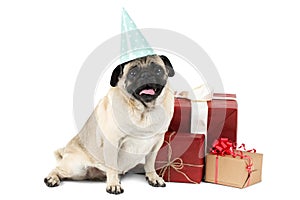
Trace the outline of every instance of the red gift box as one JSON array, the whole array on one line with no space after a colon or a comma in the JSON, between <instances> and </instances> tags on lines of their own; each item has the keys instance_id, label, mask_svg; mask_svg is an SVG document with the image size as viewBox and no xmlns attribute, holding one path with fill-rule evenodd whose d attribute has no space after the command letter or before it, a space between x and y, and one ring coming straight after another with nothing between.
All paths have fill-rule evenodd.
<instances>
[{"instance_id":1,"label":"red gift box","mask_svg":"<svg viewBox=\"0 0 300 200\"><path fill-rule=\"evenodd\" d=\"M175 98L174 105L174 112L172 120L169 127L169 131L181 132L186 133L190 133L191 131L191 102L189 99L181 98Z\"/></svg>"},{"instance_id":2,"label":"red gift box","mask_svg":"<svg viewBox=\"0 0 300 200\"><path fill-rule=\"evenodd\" d=\"M207 134L207 151L209 151L212 146L213 142L217 139L223 137L227 138L234 142L238 141L237 140L237 108L238 108L235 94L226 94L214 93L213 100L207 102L208 106ZM175 98L175 102L174 113L172 120L169 127L169 131L175 131L179 133L187 133L191 132L191 100L184 98Z\"/></svg>"},{"instance_id":3,"label":"red gift box","mask_svg":"<svg viewBox=\"0 0 300 200\"><path fill-rule=\"evenodd\" d=\"M224 94L214 93L213 100L208 102L208 111L207 134L207 151L210 150L215 140L221 138L228 138L230 141L235 142L237 141L237 116L238 110L237 101L235 100L236 96L235 94Z\"/></svg>"},{"instance_id":4,"label":"red gift box","mask_svg":"<svg viewBox=\"0 0 300 200\"><path fill-rule=\"evenodd\" d=\"M202 179L203 172L204 158L204 147L205 135L201 134L196 134L184 133L176 134L176 132L167 132L165 135L164 142L157 155L155 166L157 173L162 176L165 181L170 182L198 183L200 183Z\"/></svg>"}]
</instances>

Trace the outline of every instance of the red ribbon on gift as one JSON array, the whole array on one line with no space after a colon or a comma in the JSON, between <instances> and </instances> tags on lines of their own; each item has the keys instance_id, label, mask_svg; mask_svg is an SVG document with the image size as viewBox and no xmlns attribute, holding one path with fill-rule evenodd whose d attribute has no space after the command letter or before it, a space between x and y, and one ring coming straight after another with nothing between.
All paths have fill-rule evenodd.
<instances>
[{"instance_id":1,"label":"red ribbon on gift","mask_svg":"<svg viewBox=\"0 0 300 200\"><path fill-rule=\"evenodd\" d=\"M218 170L219 166L218 161L218 156L221 156L230 155L235 158L237 156L244 160L244 158L248 159L248 162L246 166L246 169L248 173L248 176L246 180L244 186L247 182L247 187L250 183L250 177L252 172L253 172L252 168L253 166L253 162L251 157L247 155L244 155L241 149L247 152L250 152L255 153L256 151L256 149L246 150L245 145L243 142L237 149L236 146L237 146L236 143L231 142L228 138L220 138L213 143L213 147L211 149L211 153L215 155L216 155L215 177L215 183L218 183Z\"/></svg>"}]
</instances>

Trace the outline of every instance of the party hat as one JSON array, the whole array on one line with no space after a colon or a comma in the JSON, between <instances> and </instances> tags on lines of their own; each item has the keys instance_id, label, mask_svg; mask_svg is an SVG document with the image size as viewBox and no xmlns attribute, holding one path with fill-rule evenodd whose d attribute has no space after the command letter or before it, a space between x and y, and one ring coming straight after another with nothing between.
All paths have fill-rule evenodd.
<instances>
[{"instance_id":1,"label":"party hat","mask_svg":"<svg viewBox=\"0 0 300 200\"><path fill-rule=\"evenodd\" d=\"M136 25L131 18L125 9L123 7L122 13L122 17L121 32L122 30L121 39L121 55L120 59L121 63L124 63L131 60L142 57L155 54L153 49L152 49L147 41L142 34L140 30L138 30Z\"/></svg>"}]
</instances>

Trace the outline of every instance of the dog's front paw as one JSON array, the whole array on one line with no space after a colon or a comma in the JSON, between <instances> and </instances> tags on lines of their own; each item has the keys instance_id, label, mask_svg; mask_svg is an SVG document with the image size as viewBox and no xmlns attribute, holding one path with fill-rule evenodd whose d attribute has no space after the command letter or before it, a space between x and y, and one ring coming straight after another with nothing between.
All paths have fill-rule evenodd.
<instances>
[{"instance_id":1,"label":"dog's front paw","mask_svg":"<svg viewBox=\"0 0 300 200\"><path fill-rule=\"evenodd\" d=\"M146 179L151 186L156 187L165 187L166 185L163 179L156 174L155 172L150 172L152 173L146 173Z\"/></svg>"},{"instance_id":2,"label":"dog's front paw","mask_svg":"<svg viewBox=\"0 0 300 200\"><path fill-rule=\"evenodd\" d=\"M60 185L60 181L59 177L55 175L50 175L52 176L49 176L45 178L44 179L44 183L49 187L55 187Z\"/></svg>"},{"instance_id":3,"label":"dog's front paw","mask_svg":"<svg viewBox=\"0 0 300 200\"><path fill-rule=\"evenodd\" d=\"M106 189L107 192L111 194L120 194L124 192L124 190L121 186L120 184L116 185L108 185Z\"/></svg>"}]
</instances>

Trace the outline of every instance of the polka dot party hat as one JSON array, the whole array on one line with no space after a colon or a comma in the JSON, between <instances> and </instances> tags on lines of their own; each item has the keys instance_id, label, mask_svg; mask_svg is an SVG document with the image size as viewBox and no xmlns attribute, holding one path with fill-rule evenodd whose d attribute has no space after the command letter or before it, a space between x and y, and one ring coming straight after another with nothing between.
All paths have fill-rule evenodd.
<instances>
[{"instance_id":1,"label":"polka dot party hat","mask_svg":"<svg viewBox=\"0 0 300 200\"><path fill-rule=\"evenodd\" d=\"M121 55L120 59L121 63L124 63L134 59L154 54L153 50L140 31L141 30L138 30L136 25L131 18L125 9L123 7L122 12L122 17L121 32L122 30L121 39Z\"/></svg>"}]
</instances>

